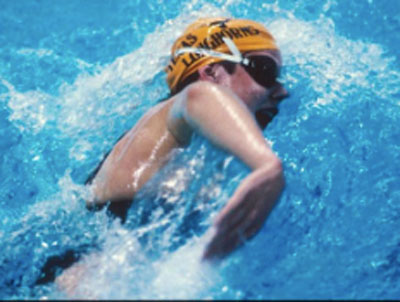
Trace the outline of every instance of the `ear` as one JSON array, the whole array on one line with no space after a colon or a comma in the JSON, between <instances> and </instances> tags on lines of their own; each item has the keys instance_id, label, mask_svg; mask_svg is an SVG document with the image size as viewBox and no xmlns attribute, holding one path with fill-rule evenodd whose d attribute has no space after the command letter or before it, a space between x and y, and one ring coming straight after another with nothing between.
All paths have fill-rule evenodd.
<instances>
[{"instance_id":1,"label":"ear","mask_svg":"<svg viewBox=\"0 0 400 302\"><path fill-rule=\"evenodd\" d=\"M211 64L213 65L208 65L201 67L198 71L200 79L200 80L209 81L215 83L220 83L224 76L226 76L226 72L224 68L219 64Z\"/></svg>"}]
</instances>

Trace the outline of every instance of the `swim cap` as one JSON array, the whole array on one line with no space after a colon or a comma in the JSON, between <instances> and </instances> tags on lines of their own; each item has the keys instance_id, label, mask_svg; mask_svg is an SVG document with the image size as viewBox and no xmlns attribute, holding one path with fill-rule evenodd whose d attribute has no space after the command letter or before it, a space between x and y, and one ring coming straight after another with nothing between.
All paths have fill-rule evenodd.
<instances>
[{"instance_id":1,"label":"swim cap","mask_svg":"<svg viewBox=\"0 0 400 302\"><path fill-rule=\"evenodd\" d=\"M216 51L221 53L230 54L230 49L224 41L227 37L233 41L241 53L251 51L269 49L278 49L273 37L265 27L261 24L250 20L240 19L232 19L219 17L217 18L200 18L192 24L188 26L182 36L177 39L173 45L171 51L171 58L169 63L165 70L167 74L167 82L170 89L173 92L179 83L186 79L187 77L206 65L223 61L224 59L220 57L190 52L176 54L177 50L189 47Z\"/></svg>"}]
</instances>

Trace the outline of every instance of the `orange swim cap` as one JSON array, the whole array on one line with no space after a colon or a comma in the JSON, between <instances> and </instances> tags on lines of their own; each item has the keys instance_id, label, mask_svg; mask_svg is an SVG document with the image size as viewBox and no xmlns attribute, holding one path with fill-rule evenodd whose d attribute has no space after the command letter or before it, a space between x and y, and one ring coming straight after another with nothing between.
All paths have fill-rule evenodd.
<instances>
[{"instance_id":1,"label":"orange swim cap","mask_svg":"<svg viewBox=\"0 0 400 302\"><path fill-rule=\"evenodd\" d=\"M176 40L171 49L171 58L169 63L165 70L167 74L167 82L171 91L174 92L177 85L200 68L206 65L223 61L224 59L220 57L191 52L181 53L176 55L177 50L188 47L205 49L216 51L221 53L230 54L230 49L226 44L223 39L228 38L232 40L241 53L251 51L269 49L278 49L273 37L265 27L261 24L250 20L240 19L233 19L218 17L220 18L200 18L192 24L188 26L183 35Z\"/></svg>"}]
</instances>

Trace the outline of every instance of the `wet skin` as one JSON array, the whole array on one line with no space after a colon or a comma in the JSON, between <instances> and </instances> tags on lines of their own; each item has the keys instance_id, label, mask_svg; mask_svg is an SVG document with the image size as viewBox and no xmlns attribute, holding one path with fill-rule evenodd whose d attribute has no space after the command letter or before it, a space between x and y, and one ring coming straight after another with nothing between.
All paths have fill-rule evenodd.
<instances>
[{"instance_id":1,"label":"wet skin","mask_svg":"<svg viewBox=\"0 0 400 302\"><path fill-rule=\"evenodd\" d=\"M221 65L216 64L211 66L204 66L199 70L200 80L190 85L180 93L150 110L139 121L115 146L94 179L92 187L94 198L87 204L103 204L108 201L115 202L119 200L133 199L137 191L163 166L167 163L172 150L189 144L193 132L198 132L217 146L228 151L244 162L252 171L242 182L218 216L213 227L214 234L204 253L204 259L219 258L229 253L245 240L253 235L260 229L279 197L284 185L281 163L265 141L260 128L255 121L254 114L268 114L277 110L277 106L289 94L279 82L268 88L259 85L246 71L243 66L237 64L233 74L229 74ZM249 52L244 55L262 55L269 56L281 67L281 57L278 51L264 50Z\"/></svg>"},{"instance_id":2,"label":"wet skin","mask_svg":"<svg viewBox=\"0 0 400 302\"><path fill-rule=\"evenodd\" d=\"M242 182L215 220L212 231L213 235L203 255L203 259L215 259L223 257L228 254L245 241L256 234L261 227L273 208L277 200L284 185L284 181L279 161L272 156L264 165L257 169L246 178ZM223 77L219 80L217 72L213 73L209 71L208 75L213 75L215 80L221 85L230 88L241 100L253 114L261 113L261 115L277 111L277 107L280 102L288 96L287 90L277 81L269 88L264 87L255 82L242 66L237 65L235 73L230 77ZM256 51L245 54L245 56L256 55L265 55L273 59L280 68L282 63L280 53L277 51L265 50L267 51ZM265 126L259 121L261 127ZM206 77L205 80L211 80Z\"/></svg>"}]
</instances>

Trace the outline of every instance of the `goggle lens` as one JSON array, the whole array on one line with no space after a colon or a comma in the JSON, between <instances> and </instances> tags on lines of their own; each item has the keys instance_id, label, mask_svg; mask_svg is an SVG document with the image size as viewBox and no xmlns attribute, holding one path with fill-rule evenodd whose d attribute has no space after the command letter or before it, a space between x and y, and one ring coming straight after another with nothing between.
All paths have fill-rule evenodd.
<instances>
[{"instance_id":1,"label":"goggle lens","mask_svg":"<svg viewBox=\"0 0 400 302\"><path fill-rule=\"evenodd\" d=\"M275 61L271 58L267 56L255 55L246 57L248 64L243 64L244 68L255 81L262 86L269 88L273 86L276 82L276 80L279 75L279 70L277 65Z\"/></svg>"}]
</instances>

